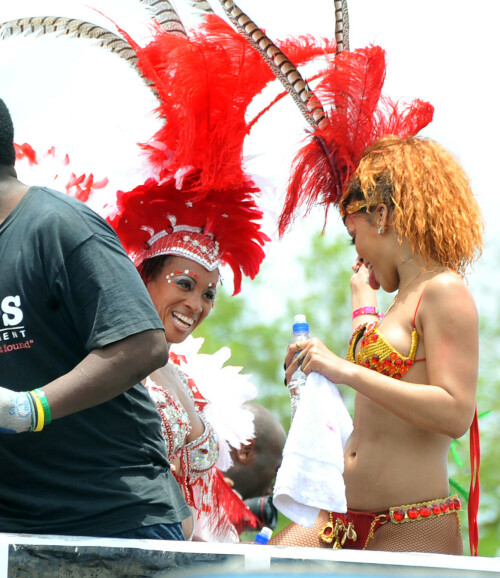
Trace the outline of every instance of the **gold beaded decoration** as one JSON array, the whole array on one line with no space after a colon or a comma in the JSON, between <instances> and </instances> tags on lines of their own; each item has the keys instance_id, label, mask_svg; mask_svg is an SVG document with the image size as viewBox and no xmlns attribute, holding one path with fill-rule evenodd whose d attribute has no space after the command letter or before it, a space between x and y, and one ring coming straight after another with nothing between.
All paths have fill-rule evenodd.
<instances>
[{"instance_id":1,"label":"gold beaded decoration","mask_svg":"<svg viewBox=\"0 0 500 578\"><path fill-rule=\"evenodd\" d=\"M369 325L365 323L356 329L350 341L347 355L347 359L367 368L372 369L382 374L399 379L413 366L418 345L418 333L415 327L411 335L411 345L409 355L405 356L399 353L378 330L378 323L373 323ZM354 349L359 340L361 340L361 347L354 360Z\"/></svg>"}]
</instances>

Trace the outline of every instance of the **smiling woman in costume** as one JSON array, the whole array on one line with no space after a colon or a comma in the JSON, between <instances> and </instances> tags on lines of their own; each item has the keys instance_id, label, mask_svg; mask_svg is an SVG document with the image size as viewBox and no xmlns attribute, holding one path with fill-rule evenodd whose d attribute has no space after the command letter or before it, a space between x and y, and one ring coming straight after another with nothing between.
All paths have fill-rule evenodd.
<instances>
[{"instance_id":1,"label":"smiling woman in costume","mask_svg":"<svg viewBox=\"0 0 500 578\"><path fill-rule=\"evenodd\" d=\"M224 244L224 231L230 231L236 227L236 221L229 217L230 208L226 206L226 216L218 218L216 214L224 209L215 202L212 207L200 201L194 208L185 202L184 192L174 190L173 183L159 183L150 181L148 185L118 196L118 216L113 217L112 222L138 269L164 326L166 340L171 345L182 343L208 316L214 305L220 276L219 267L229 245L236 253L236 246L242 239L230 245ZM223 540L228 539L228 532L237 540L237 535L217 507L231 497L226 488L225 498L219 494L224 490L224 483L214 466L218 462L221 439L217 437L204 412L208 402L189 376L189 363L171 351L169 363L148 377L145 384L162 418L162 430L167 446L167 453L175 475L195 516L196 538ZM242 506L241 516L252 516L238 500L232 499L232 507ZM185 523L186 535L190 536L194 532L189 523ZM214 234L205 231L211 221ZM144 225L137 228L135 219L139 219ZM144 242L142 238L144 232L149 238Z\"/></svg>"},{"instance_id":2,"label":"smiling woman in costume","mask_svg":"<svg viewBox=\"0 0 500 578\"><path fill-rule=\"evenodd\" d=\"M263 246L268 239L259 227L262 213L254 202L258 189L243 169L242 146L249 129L244 117L247 105L272 76L250 46L222 20L212 15L185 37L159 30L144 49L134 45L142 73L154 83L154 89L161 102L158 112L165 124L145 146L151 178L130 192L118 192L115 212L109 220L139 271L164 326L168 344L181 344L208 316L215 304L221 264L228 264L234 273L234 293L239 292L243 273L254 279L264 255ZM184 357L171 350L170 363L147 377L145 384L162 417L162 429L167 446L168 457L186 500L193 510L195 524L185 523L185 535L205 540L238 541L238 524L257 526L257 520L226 483L216 467L225 440L218 437L205 411L209 402L191 378ZM252 431L252 416L248 411L227 405L225 410L240 418L232 440L245 430L245 415ZM225 467L231 466L228 446Z\"/></svg>"}]
</instances>

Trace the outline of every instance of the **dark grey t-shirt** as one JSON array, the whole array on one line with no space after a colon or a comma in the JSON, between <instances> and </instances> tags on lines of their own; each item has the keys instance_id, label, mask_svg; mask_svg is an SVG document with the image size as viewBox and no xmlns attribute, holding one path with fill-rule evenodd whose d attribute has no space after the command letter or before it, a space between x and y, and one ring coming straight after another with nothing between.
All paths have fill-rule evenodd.
<instances>
[{"instance_id":1,"label":"dark grey t-shirt","mask_svg":"<svg viewBox=\"0 0 500 578\"><path fill-rule=\"evenodd\" d=\"M32 187L0 227L0 386L17 391L29 390L40 387L73 369L90 351L143 331L163 327L142 282L112 229L96 214L80 202L49 189ZM160 426L160 417L145 388L138 384L123 394L101 405L55 421L41 432L0 436L0 532L47 533L81 535L107 535L150 524L178 522L190 514L167 462Z\"/></svg>"}]
</instances>

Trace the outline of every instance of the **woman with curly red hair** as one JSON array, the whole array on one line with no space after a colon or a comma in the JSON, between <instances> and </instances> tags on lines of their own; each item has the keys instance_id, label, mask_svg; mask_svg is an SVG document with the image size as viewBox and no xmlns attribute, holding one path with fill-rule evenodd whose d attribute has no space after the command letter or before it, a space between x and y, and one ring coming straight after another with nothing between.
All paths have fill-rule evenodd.
<instances>
[{"instance_id":1,"label":"woman with curly red hair","mask_svg":"<svg viewBox=\"0 0 500 578\"><path fill-rule=\"evenodd\" d=\"M356 391L352 433L344 448L344 477L348 511L338 513L321 510L312 528L291 524L270 540L272 544L462 554L458 496L450 496L447 461L451 442L471 429L471 455L475 478L469 498L469 527L472 552L477 553L478 447L476 392L478 373L478 316L473 297L464 279L465 270L482 250L483 219L465 173L457 161L436 142L414 135L433 118L431 106L416 100L402 114L395 105L379 96L385 70L374 74L380 54L377 46L336 57L327 90L320 85L317 96L334 95L334 105L295 161L289 193L281 221L282 232L291 221L298 206L322 202L327 208L336 203L359 257L352 280L353 332L346 360L335 354L318 338L290 346L285 359L287 382L300 364L304 373L318 372L333 383L347 385ZM377 307L375 289L397 294L383 317Z\"/></svg>"}]
</instances>

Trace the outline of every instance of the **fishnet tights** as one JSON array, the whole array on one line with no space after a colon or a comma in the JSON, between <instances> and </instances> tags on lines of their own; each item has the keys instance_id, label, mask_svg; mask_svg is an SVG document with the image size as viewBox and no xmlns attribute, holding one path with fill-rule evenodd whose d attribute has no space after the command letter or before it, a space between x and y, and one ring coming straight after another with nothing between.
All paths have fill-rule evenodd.
<instances>
[{"instance_id":1,"label":"fishnet tights","mask_svg":"<svg viewBox=\"0 0 500 578\"><path fill-rule=\"evenodd\" d=\"M329 513L322 510L319 514L313 527L308 528L292 523L272 537L269 544L290 546L317 547L331 548L331 545L325 544L319 537L319 533L322 528L329 520Z\"/></svg>"},{"instance_id":2,"label":"fishnet tights","mask_svg":"<svg viewBox=\"0 0 500 578\"><path fill-rule=\"evenodd\" d=\"M463 550L458 513L455 513L425 520L419 520L401 524L386 523L379 528L365 549L369 550L404 552L425 552L451 554L462 554ZM276 545L331 548L332 546L321 541L318 535L320 530L329 520L329 514L325 511L321 511L313 527L309 529L294 523L290 524L272 538L269 543Z\"/></svg>"},{"instance_id":3,"label":"fishnet tights","mask_svg":"<svg viewBox=\"0 0 500 578\"><path fill-rule=\"evenodd\" d=\"M418 520L401 524L388 523L380 527L366 547L367 550L376 550L400 552L425 552L462 555L463 550L458 513L454 513L425 520Z\"/></svg>"}]
</instances>

